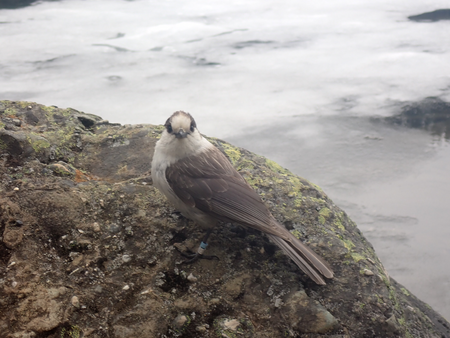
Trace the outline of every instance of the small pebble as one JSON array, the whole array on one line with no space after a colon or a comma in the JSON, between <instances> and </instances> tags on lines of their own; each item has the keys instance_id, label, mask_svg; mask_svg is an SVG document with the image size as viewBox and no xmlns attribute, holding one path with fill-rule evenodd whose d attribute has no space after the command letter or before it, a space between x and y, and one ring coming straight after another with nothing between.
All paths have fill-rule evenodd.
<instances>
[{"instance_id":1,"label":"small pebble","mask_svg":"<svg viewBox=\"0 0 450 338\"><path fill-rule=\"evenodd\" d=\"M127 263L131 261L131 256L127 255L123 255L122 257L122 261L125 263Z\"/></svg>"},{"instance_id":2,"label":"small pebble","mask_svg":"<svg viewBox=\"0 0 450 338\"><path fill-rule=\"evenodd\" d=\"M183 328L183 327L188 321L188 317L185 315L179 315L173 320L172 325L172 327L179 330Z\"/></svg>"},{"instance_id":3,"label":"small pebble","mask_svg":"<svg viewBox=\"0 0 450 338\"><path fill-rule=\"evenodd\" d=\"M84 231L80 229L78 229L78 231L79 233L84 234Z\"/></svg>"},{"instance_id":4,"label":"small pebble","mask_svg":"<svg viewBox=\"0 0 450 338\"><path fill-rule=\"evenodd\" d=\"M99 223L95 222L94 221L92 228L93 226L93 231L96 232L100 232L101 230Z\"/></svg>"},{"instance_id":5,"label":"small pebble","mask_svg":"<svg viewBox=\"0 0 450 338\"><path fill-rule=\"evenodd\" d=\"M19 191L19 189L20 188L16 187L12 190L17 191Z\"/></svg>"},{"instance_id":6,"label":"small pebble","mask_svg":"<svg viewBox=\"0 0 450 338\"><path fill-rule=\"evenodd\" d=\"M364 275L369 276L375 275L374 274L371 270L365 269L364 270Z\"/></svg>"},{"instance_id":7,"label":"small pebble","mask_svg":"<svg viewBox=\"0 0 450 338\"><path fill-rule=\"evenodd\" d=\"M203 326L197 326L196 329L197 332L203 333L207 331L207 328L206 327L202 325Z\"/></svg>"},{"instance_id":8,"label":"small pebble","mask_svg":"<svg viewBox=\"0 0 450 338\"><path fill-rule=\"evenodd\" d=\"M19 284L15 281L12 282L12 287L14 288Z\"/></svg>"},{"instance_id":9,"label":"small pebble","mask_svg":"<svg viewBox=\"0 0 450 338\"><path fill-rule=\"evenodd\" d=\"M199 279L196 277L195 277L191 272L187 278L190 282L195 282Z\"/></svg>"},{"instance_id":10,"label":"small pebble","mask_svg":"<svg viewBox=\"0 0 450 338\"><path fill-rule=\"evenodd\" d=\"M275 301L275 304L274 304L276 308L280 307L280 306L282 302L283 301L279 298L278 297Z\"/></svg>"},{"instance_id":11,"label":"small pebble","mask_svg":"<svg viewBox=\"0 0 450 338\"><path fill-rule=\"evenodd\" d=\"M130 289L130 286L129 285L125 285L123 288L124 291L125 289L125 291Z\"/></svg>"},{"instance_id":12,"label":"small pebble","mask_svg":"<svg viewBox=\"0 0 450 338\"><path fill-rule=\"evenodd\" d=\"M213 298L208 302L212 305L215 305L220 303L220 299L218 298Z\"/></svg>"},{"instance_id":13,"label":"small pebble","mask_svg":"<svg viewBox=\"0 0 450 338\"><path fill-rule=\"evenodd\" d=\"M71 300L71 304L75 307L78 308L80 307L80 303L78 298L77 296L73 296Z\"/></svg>"}]
</instances>

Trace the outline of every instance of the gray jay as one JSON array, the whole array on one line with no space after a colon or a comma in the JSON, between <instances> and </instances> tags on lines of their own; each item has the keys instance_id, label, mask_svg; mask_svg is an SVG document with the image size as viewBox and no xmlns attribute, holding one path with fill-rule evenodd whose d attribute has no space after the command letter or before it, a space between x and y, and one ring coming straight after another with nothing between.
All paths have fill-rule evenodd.
<instances>
[{"instance_id":1,"label":"gray jay","mask_svg":"<svg viewBox=\"0 0 450 338\"><path fill-rule=\"evenodd\" d=\"M299 268L318 284L322 285L326 284L323 277L333 278L333 272L325 261L293 235L282 225L277 222L256 192L234 168L224 154L201 135L192 116L182 111L177 111L171 115L165 124L165 129L155 147L151 171L153 183L184 216L195 221L202 226L212 229L218 221L233 222L256 229L264 233L287 255L294 261ZM211 231L208 232L198 250L197 255L202 255L206 247L206 241Z\"/></svg>"}]
</instances>

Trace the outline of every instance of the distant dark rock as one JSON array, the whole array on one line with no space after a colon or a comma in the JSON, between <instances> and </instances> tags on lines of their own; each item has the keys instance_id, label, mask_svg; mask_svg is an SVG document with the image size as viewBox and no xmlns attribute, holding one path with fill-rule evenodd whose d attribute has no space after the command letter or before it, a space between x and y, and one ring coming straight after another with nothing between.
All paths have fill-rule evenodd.
<instances>
[{"instance_id":1,"label":"distant dark rock","mask_svg":"<svg viewBox=\"0 0 450 338\"><path fill-rule=\"evenodd\" d=\"M404 126L411 128L428 130L435 135L441 135L448 139L450 136L450 103L444 101L436 97L429 97L417 103L408 104L403 107L401 112L397 115L385 118L386 121L391 124Z\"/></svg>"},{"instance_id":2,"label":"distant dark rock","mask_svg":"<svg viewBox=\"0 0 450 338\"><path fill-rule=\"evenodd\" d=\"M442 20L450 20L450 9L440 9L432 12L428 12L417 15L409 16L408 19L413 21L422 22L434 22Z\"/></svg>"},{"instance_id":3,"label":"distant dark rock","mask_svg":"<svg viewBox=\"0 0 450 338\"><path fill-rule=\"evenodd\" d=\"M0 9L15 9L24 7L29 6L38 1L36 0L0 0ZM49 1L60 1L58 0L46 0Z\"/></svg>"}]
</instances>

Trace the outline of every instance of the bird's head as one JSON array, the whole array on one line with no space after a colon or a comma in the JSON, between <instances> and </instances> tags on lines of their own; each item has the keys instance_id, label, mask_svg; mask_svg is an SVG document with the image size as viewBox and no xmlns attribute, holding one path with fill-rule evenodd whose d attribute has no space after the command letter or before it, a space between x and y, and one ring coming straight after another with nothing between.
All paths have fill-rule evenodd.
<instances>
[{"instance_id":1,"label":"bird's head","mask_svg":"<svg viewBox=\"0 0 450 338\"><path fill-rule=\"evenodd\" d=\"M168 134L178 139L183 139L194 133L198 133L195 121L193 117L188 113L181 111L177 111L170 116L165 123L165 127Z\"/></svg>"}]
</instances>

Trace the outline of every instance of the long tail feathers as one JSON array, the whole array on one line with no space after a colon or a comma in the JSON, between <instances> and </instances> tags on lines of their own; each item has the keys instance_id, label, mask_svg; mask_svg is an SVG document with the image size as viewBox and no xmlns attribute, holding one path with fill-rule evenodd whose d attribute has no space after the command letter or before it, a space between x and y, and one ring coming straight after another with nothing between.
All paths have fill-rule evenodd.
<instances>
[{"instance_id":1,"label":"long tail feathers","mask_svg":"<svg viewBox=\"0 0 450 338\"><path fill-rule=\"evenodd\" d=\"M333 278L334 275L332 270L328 266L317 254L299 240L292 235L291 241L289 242L277 236L268 234L269 238L279 247L283 250L283 252L291 258L298 266L306 274L319 285L325 285L326 283L323 277L329 278Z\"/></svg>"}]
</instances>

